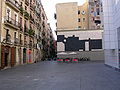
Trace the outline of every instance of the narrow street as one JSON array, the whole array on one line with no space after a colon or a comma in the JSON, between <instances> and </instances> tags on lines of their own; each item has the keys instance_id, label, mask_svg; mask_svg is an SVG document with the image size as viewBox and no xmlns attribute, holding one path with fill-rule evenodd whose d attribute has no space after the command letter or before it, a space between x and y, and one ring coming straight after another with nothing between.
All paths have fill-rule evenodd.
<instances>
[{"instance_id":1,"label":"narrow street","mask_svg":"<svg viewBox=\"0 0 120 90\"><path fill-rule=\"evenodd\" d=\"M44 61L46 62L41 62L33 64L26 65L14 67L14 68L3 70L0 71L0 90L120 90L120 72L116 71L113 69L105 66L103 62L88 62L72 63L66 64L68 63L63 63L63 64L55 62L56 61Z\"/></svg>"}]
</instances>

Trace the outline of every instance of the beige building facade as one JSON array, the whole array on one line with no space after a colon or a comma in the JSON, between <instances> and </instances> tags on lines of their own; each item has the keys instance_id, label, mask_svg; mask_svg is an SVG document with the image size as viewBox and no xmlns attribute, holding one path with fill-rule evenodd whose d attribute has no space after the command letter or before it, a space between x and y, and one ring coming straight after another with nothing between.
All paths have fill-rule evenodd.
<instances>
[{"instance_id":1,"label":"beige building facade","mask_svg":"<svg viewBox=\"0 0 120 90\"><path fill-rule=\"evenodd\" d=\"M103 15L102 4L101 0L86 0L86 2L82 5L78 6L78 3L76 2L60 3L56 5L56 9L57 25L57 30L68 29L72 30L73 29L88 29L86 30L95 29L103 29Z\"/></svg>"},{"instance_id":2,"label":"beige building facade","mask_svg":"<svg viewBox=\"0 0 120 90\"><path fill-rule=\"evenodd\" d=\"M85 2L83 5L79 6L78 7L78 29L88 29L89 27L89 22L88 24L89 20L89 14L88 7L89 9L88 5L89 7L88 2Z\"/></svg>"},{"instance_id":3,"label":"beige building facade","mask_svg":"<svg viewBox=\"0 0 120 90\"><path fill-rule=\"evenodd\" d=\"M102 0L89 0L89 29L103 29L104 25L102 24L104 23L103 20L103 7Z\"/></svg>"},{"instance_id":4,"label":"beige building facade","mask_svg":"<svg viewBox=\"0 0 120 90\"><path fill-rule=\"evenodd\" d=\"M0 0L0 11L1 9L0 18L0 41L1 39L0 46L0 52L1 50L0 59L0 68L5 68L12 67L18 65L36 62L42 59L44 55L42 52L44 46L45 46L42 41L46 39L45 45L47 41L47 37L43 38L42 34L48 32L49 28L48 30L47 18L43 7L40 1L34 0Z\"/></svg>"},{"instance_id":5,"label":"beige building facade","mask_svg":"<svg viewBox=\"0 0 120 90\"><path fill-rule=\"evenodd\" d=\"M78 7L76 2L71 2L73 3L61 3L56 5L57 20L57 30L62 29L67 29L65 30L70 29L77 29L78 25L77 19L78 21L78 17L77 10L78 12Z\"/></svg>"}]
</instances>

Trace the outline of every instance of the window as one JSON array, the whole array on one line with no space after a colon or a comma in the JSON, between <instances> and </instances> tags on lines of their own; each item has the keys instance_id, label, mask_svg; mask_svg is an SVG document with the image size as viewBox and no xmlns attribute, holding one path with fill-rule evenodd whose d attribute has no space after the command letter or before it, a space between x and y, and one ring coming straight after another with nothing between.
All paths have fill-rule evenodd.
<instances>
[{"instance_id":1,"label":"window","mask_svg":"<svg viewBox=\"0 0 120 90\"><path fill-rule=\"evenodd\" d=\"M20 24L22 27L22 18L20 16Z\"/></svg>"},{"instance_id":2,"label":"window","mask_svg":"<svg viewBox=\"0 0 120 90\"><path fill-rule=\"evenodd\" d=\"M21 6L24 4L21 2L20 5Z\"/></svg>"},{"instance_id":3,"label":"window","mask_svg":"<svg viewBox=\"0 0 120 90\"><path fill-rule=\"evenodd\" d=\"M85 18L83 18L83 22L85 22Z\"/></svg>"},{"instance_id":4,"label":"window","mask_svg":"<svg viewBox=\"0 0 120 90\"><path fill-rule=\"evenodd\" d=\"M27 24L26 19L25 21L25 27Z\"/></svg>"},{"instance_id":5,"label":"window","mask_svg":"<svg viewBox=\"0 0 120 90\"><path fill-rule=\"evenodd\" d=\"M82 15L86 14L85 13L85 11L82 11Z\"/></svg>"},{"instance_id":6,"label":"window","mask_svg":"<svg viewBox=\"0 0 120 90\"><path fill-rule=\"evenodd\" d=\"M80 18L79 17L78 22L80 22Z\"/></svg>"},{"instance_id":7,"label":"window","mask_svg":"<svg viewBox=\"0 0 120 90\"><path fill-rule=\"evenodd\" d=\"M20 33L20 42L21 40L22 35Z\"/></svg>"},{"instance_id":8,"label":"window","mask_svg":"<svg viewBox=\"0 0 120 90\"><path fill-rule=\"evenodd\" d=\"M14 32L14 39L16 39L16 32Z\"/></svg>"},{"instance_id":9,"label":"window","mask_svg":"<svg viewBox=\"0 0 120 90\"><path fill-rule=\"evenodd\" d=\"M27 7L25 5L25 10L27 10Z\"/></svg>"},{"instance_id":10,"label":"window","mask_svg":"<svg viewBox=\"0 0 120 90\"><path fill-rule=\"evenodd\" d=\"M9 29L6 29L6 37L9 33Z\"/></svg>"},{"instance_id":11,"label":"window","mask_svg":"<svg viewBox=\"0 0 120 90\"><path fill-rule=\"evenodd\" d=\"M7 9L6 14L6 15L9 20L10 14L10 9Z\"/></svg>"},{"instance_id":12,"label":"window","mask_svg":"<svg viewBox=\"0 0 120 90\"><path fill-rule=\"evenodd\" d=\"M14 17L15 15L15 26L17 23L16 24L17 21L17 15L15 13Z\"/></svg>"},{"instance_id":13,"label":"window","mask_svg":"<svg viewBox=\"0 0 120 90\"><path fill-rule=\"evenodd\" d=\"M81 27L82 26L78 26L79 30Z\"/></svg>"},{"instance_id":14,"label":"window","mask_svg":"<svg viewBox=\"0 0 120 90\"><path fill-rule=\"evenodd\" d=\"M99 14L100 16L100 11L98 7L96 10L98 16Z\"/></svg>"},{"instance_id":15,"label":"window","mask_svg":"<svg viewBox=\"0 0 120 90\"><path fill-rule=\"evenodd\" d=\"M80 14L80 10L78 10L78 14Z\"/></svg>"},{"instance_id":16,"label":"window","mask_svg":"<svg viewBox=\"0 0 120 90\"><path fill-rule=\"evenodd\" d=\"M6 40L7 42L10 38L9 29L6 29Z\"/></svg>"}]
</instances>

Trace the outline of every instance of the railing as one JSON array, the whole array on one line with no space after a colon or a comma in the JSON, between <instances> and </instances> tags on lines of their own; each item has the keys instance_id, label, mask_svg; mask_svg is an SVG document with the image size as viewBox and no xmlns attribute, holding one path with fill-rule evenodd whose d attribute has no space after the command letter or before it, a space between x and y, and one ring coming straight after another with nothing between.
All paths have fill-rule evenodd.
<instances>
[{"instance_id":1,"label":"railing","mask_svg":"<svg viewBox=\"0 0 120 90\"><path fill-rule=\"evenodd\" d=\"M25 4L28 5L29 5L29 0L25 0Z\"/></svg>"},{"instance_id":2,"label":"railing","mask_svg":"<svg viewBox=\"0 0 120 90\"><path fill-rule=\"evenodd\" d=\"M31 2L30 4L30 9L33 10L34 10L34 6Z\"/></svg>"},{"instance_id":3,"label":"railing","mask_svg":"<svg viewBox=\"0 0 120 90\"><path fill-rule=\"evenodd\" d=\"M12 35L8 34L6 36L6 43L9 42L11 42L11 36Z\"/></svg>"},{"instance_id":4,"label":"railing","mask_svg":"<svg viewBox=\"0 0 120 90\"><path fill-rule=\"evenodd\" d=\"M27 41L24 41L24 46L27 46Z\"/></svg>"},{"instance_id":5,"label":"railing","mask_svg":"<svg viewBox=\"0 0 120 90\"><path fill-rule=\"evenodd\" d=\"M25 25L24 28L24 33L27 34L28 34L29 31L27 27Z\"/></svg>"},{"instance_id":6,"label":"railing","mask_svg":"<svg viewBox=\"0 0 120 90\"><path fill-rule=\"evenodd\" d=\"M20 7L19 3L15 0L7 0L5 1L11 3L11 4L19 9Z\"/></svg>"},{"instance_id":7,"label":"railing","mask_svg":"<svg viewBox=\"0 0 120 90\"><path fill-rule=\"evenodd\" d=\"M29 42L29 47L32 48L33 46L32 41Z\"/></svg>"},{"instance_id":8,"label":"railing","mask_svg":"<svg viewBox=\"0 0 120 90\"><path fill-rule=\"evenodd\" d=\"M26 10L24 13L24 17L27 19L29 19L29 14Z\"/></svg>"},{"instance_id":9,"label":"railing","mask_svg":"<svg viewBox=\"0 0 120 90\"><path fill-rule=\"evenodd\" d=\"M32 15L30 13L30 19L33 23L34 21L34 19Z\"/></svg>"},{"instance_id":10,"label":"railing","mask_svg":"<svg viewBox=\"0 0 120 90\"><path fill-rule=\"evenodd\" d=\"M20 31L23 31L23 28L21 23L20 26Z\"/></svg>"},{"instance_id":11,"label":"railing","mask_svg":"<svg viewBox=\"0 0 120 90\"><path fill-rule=\"evenodd\" d=\"M5 16L4 21L6 23L12 24L13 25L19 28L20 28L20 23L19 23L15 20L7 16Z\"/></svg>"},{"instance_id":12,"label":"railing","mask_svg":"<svg viewBox=\"0 0 120 90\"><path fill-rule=\"evenodd\" d=\"M22 6L20 6L20 7L20 12L23 16L24 10Z\"/></svg>"},{"instance_id":13,"label":"railing","mask_svg":"<svg viewBox=\"0 0 120 90\"><path fill-rule=\"evenodd\" d=\"M14 42L16 45L19 44L19 39L17 38L15 38Z\"/></svg>"},{"instance_id":14,"label":"railing","mask_svg":"<svg viewBox=\"0 0 120 90\"><path fill-rule=\"evenodd\" d=\"M20 40L20 45L23 45L23 40Z\"/></svg>"},{"instance_id":15,"label":"railing","mask_svg":"<svg viewBox=\"0 0 120 90\"><path fill-rule=\"evenodd\" d=\"M37 48L37 44L34 44L33 46L36 50Z\"/></svg>"},{"instance_id":16,"label":"railing","mask_svg":"<svg viewBox=\"0 0 120 90\"><path fill-rule=\"evenodd\" d=\"M30 28L29 30L29 34L30 36L34 36L35 35L35 31L34 30Z\"/></svg>"}]
</instances>

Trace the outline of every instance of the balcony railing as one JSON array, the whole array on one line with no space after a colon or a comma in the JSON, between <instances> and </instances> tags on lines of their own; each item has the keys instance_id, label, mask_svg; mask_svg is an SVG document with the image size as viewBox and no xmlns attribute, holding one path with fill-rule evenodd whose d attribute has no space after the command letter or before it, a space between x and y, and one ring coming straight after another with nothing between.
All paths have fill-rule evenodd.
<instances>
[{"instance_id":1,"label":"balcony railing","mask_svg":"<svg viewBox=\"0 0 120 90\"><path fill-rule=\"evenodd\" d=\"M11 36L12 35L8 34L6 36L6 43L10 43L11 41Z\"/></svg>"},{"instance_id":2,"label":"balcony railing","mask_svg":"<svg viewBox=\"0 0 120 90\"><path fill-rule=\"evenodd\" d=\"M20 12L23 16L24 10L22 6L20 6L20 7Z\"/></svg>"},{"instance_id":3,"label":"balcony railing","mask_svg":"<svg viewBox=\"0 0 120 90\"><path fill-rule=\"evenodd\" d=\"M33 22L34 22L34 19L32 15L30 13L30 21Z\"/></svg>"},{"instance_id":4,"label":"balcony railing","mask_svg":"<svg viewBox=\"0 0 120 90\"><path fill-rule=\"evenodd\" d=\"M23 40L20 40L20 45L23 45Z\"/></svg>"},{"instance_id":5,"label":"balcony railing","mask_svg":"<svg viewBox=\"0 0 120 90\"><path fill-rule=\"evenodd\" d=\"M28 5L29 5L29 0L25 0L25 4Z\"/></svg>"},{"instance_id":6,"label":"balcony railing","mask_svg":"<svg viewBox=\"0 0 120 90\"><path fill-rule=\"evenodd\" d=\"M14 43L16 45L20 44L19 43L19 39L17 38L15 38Z\"/></svg>"},{"instance_id":7,"label":"balcony railing","mask_svg":"<svg viewBox=\"0 0 120 90\"><path fill-rule=\"evenodd\" d=\"M36 49L37 49L37 43L32 46Z\"/></svg>"},{"instance_id":8,"label":"balcony railing","mask_svg":"<svg viewBox=\"0 0 120 90\"><path fill-rule=\"evenodd\" d=\"M24 41L24 46L27 47L28 46L27 41Z\"/></svg>"},{"instance_id":9,"label":"balcony railing","mask_svg":"<svg viewBox=\"0 0 120 90\"><path fill-rule=\"evenodd\" d=\"M27 35L29 35L29 30L26 25L25 27L24 25L24 33Z\"/></svg>"},{"instance_id":10,"label":"balcony railing","mask_svg":"<svg viewBox=\"0 0 120 90\"><path fill-rule=\"evenodd\" d=\"M31 2L30 4L30 9L33 10L34 10L34 6Z\"/></svg>"},{"instance_id":11,"label":"balcony railing","mask_svg":"<svg viewBox=\"0 0 120 90\"><path fill-rule=\"evenodd\" d=\"M20 24L20 30L22 33L23 29L22 24Z\"/></svg>"},{"instance_id":12,"label":"balcony railing","mask_svg":"<svg viewBox=\"0 0 120 90\"><path fill-rule=\"evenodd\" d=\"M4 23L11 26L15 28L18 27L16 28L20 28L20 23L19 23L15 20L7 16L5 16L4 21Z\"/></svg>"},{"instance_id":13,"label":"balcony railing","mask_svg":"<svg viewBox=\"0 0 120 90\"><path fill-rule=\"evenodd\" d=\"M33 44L31 40L29 43L29 47L32 48L33 46Z\"/></svg>"},{"instance_id":14,"label":"balcony railing","mask_svg":"<svg viewBox=\"0 0 120 90\"><path fill-rule=\"evenodd\" d=\"M20 8L20 7L19 3L15 0L6 0L6 3L13 7L14 9L19 10Z\"/></svg>"},{"instance_id":15,"label":"balcony railing","mask_svg":"<svg viewBox=\"0 0 120 90\"><path fill-rule=\"evenodd\" d=\"M35 31L31 29L29 29L29 35L33 37L34 37L35 33Z\"/></svg>"},{"instance_id":16,"label":"balcony railing","mask_svg":"<svg viewBox=\"0 0 120 90\"><path fill-rule=\"evenodd\" d=\"M29 13L26 11L24 11L24 17L27 19L29 19Z\"/></svg>"}]
</instances>

